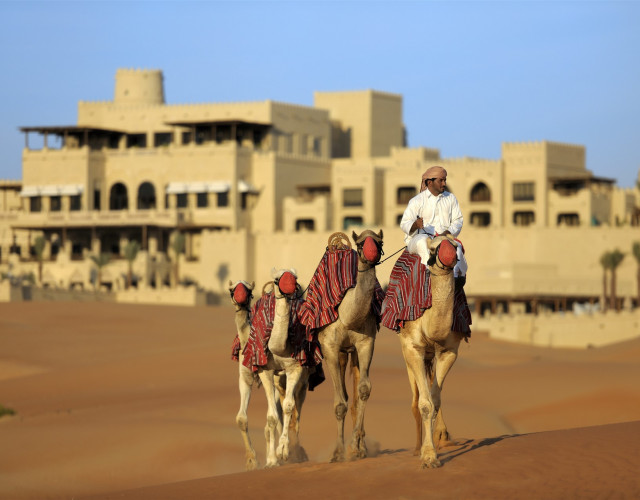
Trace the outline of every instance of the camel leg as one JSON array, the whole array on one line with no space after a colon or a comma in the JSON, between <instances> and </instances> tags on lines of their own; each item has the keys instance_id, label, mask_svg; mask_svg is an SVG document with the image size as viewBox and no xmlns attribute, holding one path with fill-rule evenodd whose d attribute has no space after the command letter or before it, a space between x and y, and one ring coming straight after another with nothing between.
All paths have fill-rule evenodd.
<instances>
[{"instance_id":1,"label":"camel leg","mask_svg":"<svg viewBox=\"0 0 640 500\"><path fill-rule=\"evenodd\" d=\"M451 348L436 351L435 378L431 385L431 396L437 415L434 428L434 442L438 445L450 441L448 430L444 421L441 403L441 394L444 380L457 358L458 342Z\"/></svg>"},{"instance_id":2,"label":"camel leg","mask_svg":"<svg viewBox=\"0 0 640 500\"><path fill-rule=\"evenodd\" d=\"M412 371L407 364L407 369L409 381L412 393L412 403L411 410L415 420L416 430L416 446L413 454L415 456L419 455L422 444L422 430L423 426L422 417L418 405L419 391Z\"/></svg>"},{"instance_id":3,"label":"camel leg","mask_svg":"<svg viewBox=\"0 0 640 500\"><path fill-rule=\"evenodd\" d=\"M405 361L412 373L419 392L418 407L422 417L425 429L424 438L421 448L421 464L422 468L431 468L440 467L441 463L438 459L433 440L433 428L436 412L432 401L424 359L424 353L417 349L409 335L400 335L402 351Z\"/></svg>"},{"instance_id":4,"label":"camel leg","mask_svg":"<svg viewBox=\"0 0 640 500\"><path fill-rule=\"evenodd\" d=\"M308 461L308 457L304 448L300 445L299 430L302 406L306 398L308 387L308 377L304 377L303 378L298 385L298 390L295 396L295 406L293 415L290 422L290 429L292 432L292 442L290 447L292 451L292 461L298 463Z\"/></svg>"},{"instance_id":5,"label":"camel leg","mask_svg":"<svg viewBox=\"0 0 640 500\"><path fill-rule=\"evenodd\" d=\"M350 364L352 377L353 387L352 393L354 398L350 407L350 411L352 419L352 427L355 428L357 415L357 403L358 399L356 395L358 394L358 388L360 380L360 375L359 366L357 360L357 351L353 351Z\"/></svg>"},{"instance_id":6,"label":"camel leg","mask_svg":"<svg viewBox=\"0 0 640 500\"><path fill-rule=\"evenodd\" d=\"M337 439L335 447L330 460L332 462L344 461L344 422L347 411L347 396L344 381L344 375L345 373L343 359L347 355L327 348L323 353L324 357L323 363L330 375L334 391L334 399L333 403L335 416L337 421Z\"/></svg>"},{"instance_id":7,"label":"camel leg","mask_svg":"<svg viewBox=\"0 0 640 500\"><path fill-rule=\"evenodd\" d=\"M276 443L278 423L279 423L278 411L276 403L275 384L273 371L265 371L260 371L259 376L264 389L267 401L267 422L265 428L266 452L266 462L265 467L269 468L277 466L278 462L276 454Z\"/></svg>"},{"instance_id":8,"label":"camel leg","mask_svg":"<svg viewBox=\"0 0 640 500\"><path fill-rule=\"evenodd\" d=\"M370 396L371 390L371 383L369 377L369 369L373 356L375 341L375 337L367 337L357 344L357 359L359 371L359 381L356 394L354 396L357 412L356 419L352 433L351 448L353 454L359 458L363 458L367 456L367 451L365 441L365 437L364 420L366 403Z\"/></svg>"},{"instance_id":9,"label":"camel leg","mask_svg":"<svg viewBox=\"0 0 640 500\"><path fill-rule=\"evenodd\" d=\"M239 379L240 407L236 419L236 423L240 430L245 447L246 459L246 470L253 470L257 468L258 464L256 454L251 442L248 432L248 417L247 412L250 400L253 382L253 378L252 373L248 370L240 363Z\"/></svg>"},{"instance_id":10,"label":"camel leg","mask_svg":"<svg viewBox=\"0 0 640 500\"><path fill-rule=\"evenodd\" d=\"M283 422L282 426L283 432L281 433L279 443L277 449L277 456L286 462L289 456L289 432L290 423L295 407L295 399L294 395L298 389L303 369L300 365L291 368L287 371L286 390L285 397L283 403Z\"/></svg>"}]
</instances>

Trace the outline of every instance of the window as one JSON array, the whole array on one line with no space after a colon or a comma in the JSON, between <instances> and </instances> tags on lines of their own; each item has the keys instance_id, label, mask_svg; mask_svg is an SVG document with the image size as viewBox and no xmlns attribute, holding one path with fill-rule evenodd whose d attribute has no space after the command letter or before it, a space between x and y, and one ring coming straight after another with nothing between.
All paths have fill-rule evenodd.
<instances>
[{"instance_id":1,"label":"window","mask_svg":"<svg viewBox=\"0 0 640 500\"><path fill-rule=\"evenodd\" d=\"M171 144L172 140L172 134L170 133L155 133L154 136L154 147L156 147L167 146Z\"/></svg>"},{"instance_id":2,"label":"window","mask_svg":"<svg viewBox=\"0 0 640 500\"><path fill-rule=\"evenodd\" d=\"M94 189L94 196L93 198L94 202L93 206L94 210L98 210L98 212L101 208L101 195L100 190L96 189L95 191Z\"/></svg>"},{"instance_id":3,"label":"window","mask_svg":"<svg viewBox=\"0 0 640 500\"><path fill-rule=\"evenodd\" d=\"M513 217L513 221L514 225L519 226L529 226L535 222L535 216L534 212L530 211L521 211L519 212L514 212Z\"/></svg>"},{"instance_id":4,"label":"window","mask_svg":"<svg viewBox=\"0 0 640 500\"><path fill-rule=\"evenodd\" d=\"M306 231L304 230L313 231L315 228L315 221L312 219L297 219L295 227L296 227L296 231Z\"/></svg>"},{"instance_id":5,"label":"window","mask_svg":"<svg viewBox=\"0 0 640 500\"><path fill-rule=\"evenodd\" d=\"M314 137L313 140L313 153L316 157L321 155L321 147L322 143L321 138Z\"/></svg>"},{"instance_id":6,"label":"window","mask_svg":"<svg viewBox=\"0 0 640 500\"><path fill-rule=\"evenodd\" d=\"M563 225L568 226L579 226L580 224L579 214L575 213L560 213L557 217L557 225L559 226Z\"/></svg>"},{"instance_id":7,"label":"window","mask_svg":"<svg viewBox=\"0 0 640 500\"><path fill-rule=\"evenodd\" d=\"M526 182L522 183L513 183L513 201L534 201L535 197L535 184L532 182Z\"/></svg>"},{"instance_id":8,"label":"window","mask_svg":"<svg viewBox=\"0 0 640 500\"><path fill-rule=\"evenodd\" d=\"M197 193L197 207L200 208L204 208L208 207L208 194L209 193L206 192L202 193Z\"/></svg>"},{"instance_id":9,"label":"window","mask_svg":"<svg viewBox=\"0 0 640 500\"><path fill-rule=\"evenodd\" d=\"M156 200L155 189L153 185L149 182L144 182L138 188L137 208L141 210L156 209Z\"/></svg>"},{"instance_id":10,"label":"window","mask_svg":"<svg viewBox=\"0 0 640 500\"><path fill-rule=\"evenodd\" d=\"M121 183L117 183L112 186L110 193L109 208L111 210L126 210L128 207L128 198L127 189L125 185Z\"/></svg>"},{"instance_id":11,"label":"window","mask_svg":"<svg viewBox=\"0 0 640 500\"><path fill-rule=\"evenodd\" d=\"M185 145L189 144L191 141L191 132L183 132L182 135L182 144Z\"/></svg>"},{"instance_id":12,"label":"window","mask_svg":"<svg viewBox=\"0 0 640 500\"><path fill-rule=\"evenodd\" d=\"M490 226L491 222L491 214L488 212L472 212L470 216L471 225L475 227L486 227Z\"/></svg>"},{"instance_id":13,"label":"window","mask_svg":"<svg viewBox=\"0 0 640 500\"><path fill-rule=\"evenodd\" d=\"M262 142L264 134L261 130L254 130L253 133L253 143L256 148L260 146Z\"/></svg>"},{"instance_id":14,"label":"window","mask_svg":"<svg viewBox=\"0 0 640 500\"><path fill-rule=\"evenodd\" d=\"M69 197L69 207L70 211L79 211L81 208L81 196L79 195L73 195Z\"/></svg>"},{"instance_id":15,"label":"window","mask_svg":"<svg viewBox=\"0 0 640 500\"><path fill-rule=\"evenodd\" d=\"M145 134L128 134L127 137L127 148L146 148L147 139Z\"/></svg>"},{"instance_id":16,"label":"window","mask_svg":"<svg viewBox=\"0 0 640 500\"><path fill-rule=\"evenodd\" d=\"M343 189L343 207L363 207L363 190L361 187L356 189Z\"/></svg>"},{"instance_id":17,"label":"window","mask_svg":"<svg viewBox=\"0 0 640 500\"><path fill-rule=\"evenodd\" d=\"M343 229L345 230L352 226L361 226L363 225L363 221L362 217L358 216L349 216L344 218L343 223Z\"/></svg>"},{"instance_id":18,"label":"window","mask_svg":"<svg viewBox=\"0 0 640 500\"><path fill-rule=\"evenodd\" d=\"M483 182L479 182L472 188L470 197L472 202L491 202L491 195L489 187Z\"/></svg>"},{"instance_id":19,"label":"window","mask_svg":"<svg viewBox=\"0 0 640 500\"><path fill-rule=\"evenodd\" d=\"M228 191L224 191L226 192L221 192L217 194L217 206L220 207L227 207L229 204L229 200Z\"/></svg>"},{"instance_id":20,"label":"window","mask_svg":"<svg viewBox=\"0 0 640 500\"><path fill-rule=\"evenodd\" d=\"M29 198L30 208L30 212L41 212L42 208L42 201L40 196L34 196Z\"/></svg>"},{"instance_id":21,"label":"window","mask_svg":"<svg viewBox=\"0 0 640 500\"><path fill-rule=\"evenodd\" d=\"M417 194L417 189L413 186L401 186L403 187L398 187L397 192L397 205L407 205L410 200Z\"/></svg>"},{"instance_id":22,"label":"window","mask_svg":"<svg viewBox=\"0 0 640 500\"><path fill-rule=\"evenodd\" d=\"M179 208L186 208L188 199L187 198L187 193L178 193L176 196L176 207Z\"/></svg>"},{"instance_id":23,"label":"window","mask_svg":"<svg viewBox=\"0 0 640 500\"><path fill-rule=\"evenodd\" d=\"M54 212L61 211L61 196L51 196L50 199L50 211Z\"/></svg>"}]
</instances>

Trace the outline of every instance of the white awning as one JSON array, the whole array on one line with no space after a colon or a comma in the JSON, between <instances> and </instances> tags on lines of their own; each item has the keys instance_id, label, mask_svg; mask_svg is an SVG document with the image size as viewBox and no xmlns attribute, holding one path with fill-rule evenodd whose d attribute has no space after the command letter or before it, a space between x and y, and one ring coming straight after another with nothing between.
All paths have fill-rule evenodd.
<instances>
[{"instance_id":1,"label":"white awning","mask_svg":"<svg viewBox=\"0 0 640 500\"><path fill-rule=\"evenodd\" d=\"M21 189L20 196L23 197L27 197L40 196L40 190L38 186L23 186L22 191Z\"/></svg>"},{"instance_id":2,"label":"white awning","mask_svg":"<svg viewBox=\"0 0 640 500\"><path fill-rule=\"evenodd\" d=\"M190 183L176 182L169 183L166 189L166 194L202 193L208 192L213 193L229 192L231 186L229 182L223 181L215 181L213 182L194 182Z\"/></svg>"},{"instance_id":3,"label":"white awning","mask_svg":"<svg viewBox=\"0 0 640 500\"><path fill-rule=\"evenodd\" d=\"M79 184L73 184L69 185L54 185L32 186L24 186L20 194L23 197L46 196L69 196L80 195L84 190L84 186Z\"/></svg>"},{"instance_id":4,"label":"white awning","mask_svg":"<svg viewBox=\"0 0 640 500\"><path fill-rule=\"evenodd\" d=\"M242 193L259 193L259 190L249 183L243 180L239 180L238 183L238 190Z\"/></svg>"},{"instance_id":5,"label":"white awning","mask_svg":"<svg viewBox=\"0 0 640 500\"><path fill-rule=\"evenodd\" d=\"M64 185L60 187L60 194L63 195L68 196L81 195L84 190L84 186L78 184L76 185Z\"/></svg>"}]
</instances>

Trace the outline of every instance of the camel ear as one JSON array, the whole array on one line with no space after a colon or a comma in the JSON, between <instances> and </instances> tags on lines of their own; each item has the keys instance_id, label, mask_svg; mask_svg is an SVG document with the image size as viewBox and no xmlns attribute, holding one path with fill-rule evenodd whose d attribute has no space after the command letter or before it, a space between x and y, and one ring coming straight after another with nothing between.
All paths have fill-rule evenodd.
<instances>
[{"instance_id":1,"label":"camel ear","mask_svg":"<svg viewBox=\"0 0 640 500\"><path fill-rule=\"evenodd\" d=\"M249 290L253 290L255 287L255 281L252 281L249 287Z\"/></svg>"},{"instance_id":2,"label":"camel ear","mask_svg":"<svg viewBox=\"0 0 640 500\"><path fill-rule=\"evenodd\" d=\"M233 286L233 283L230 279L228 283L230 288Z\"/></svg>"},{"instance_id":3,"label":"camel ear","mask_svg":"<svg viewBox=\"0 0 640 500\"><path fill-rule=\"evenodd\" d=\"M359 237L355 231L352 231L352 237L355 243L356 241L356 244Z\"/></svg>"},{"instance_id":4,"label":"camel ear","mask_svg":"<svg viewBox=\"0 0 640 500\"><path fill-rule=\"evenodd\" d=\"M278 276L278 270L274 269L276 268L274 266L271 270L271 274L272 278L276 279Z\"/></svg>"},{"instance_id":5,"label":"camel ear","mask_svg":"<svg viewBox=\"0 0 640 500\"><path fill-rule=\"evenodd\" d=\"M383 231L381 228L378 234L379 237L382 241L383 237Z\"/></svg>"}]
</instances>

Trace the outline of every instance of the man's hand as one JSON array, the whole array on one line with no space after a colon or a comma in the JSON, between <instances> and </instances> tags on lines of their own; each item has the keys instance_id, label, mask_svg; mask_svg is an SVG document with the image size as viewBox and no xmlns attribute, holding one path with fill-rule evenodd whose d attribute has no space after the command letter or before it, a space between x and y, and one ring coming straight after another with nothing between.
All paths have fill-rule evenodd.
<instances>
[{"instance_id":1,"label":"man's hand","mask_svg":"<svg viewBox=\"0 0 640 500\"><path fill-rule=\"evenodd\" d=\"M411 226L410 233L412 233L415 231L424 227L423 224L423 219L420 217L418 217Z\"/></svg>"}]
</instances>

